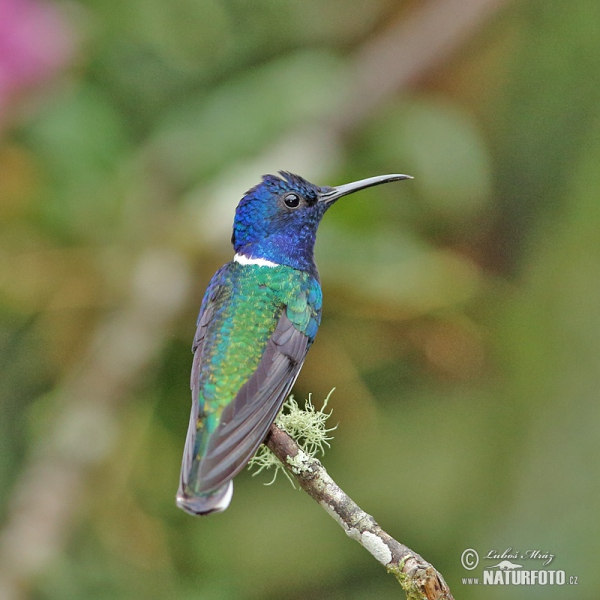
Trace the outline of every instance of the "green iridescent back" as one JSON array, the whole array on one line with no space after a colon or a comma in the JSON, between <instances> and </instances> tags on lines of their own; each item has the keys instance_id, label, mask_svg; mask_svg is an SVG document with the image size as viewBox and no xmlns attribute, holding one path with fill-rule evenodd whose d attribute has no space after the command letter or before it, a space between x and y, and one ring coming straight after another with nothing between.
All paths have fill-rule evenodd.
<instances>
[{"instance_id":1,"label":"green iridescent back","mask_svg":"<svg viewBox=\"0 0 600 600\"><path fill-rule=\"evenodd\" d=\"M202 460L211 433L218 427L223 409L232 402L240 389L257 369L268 341L272 335L284 310L294 327L308 337L308 348L314 339L320 322L322 299L320 284L311 274L284 266L268 267L230 262L215 274L204 298L199 321L201 325L204 313L211 312L199 350L201 355L195 357L196 367L192 373L192 388L197 390L198 413L197 430L194 451L194 461ZM194 479L193 470L189 483L194 489Z\"/></svg>"}]
</instances>

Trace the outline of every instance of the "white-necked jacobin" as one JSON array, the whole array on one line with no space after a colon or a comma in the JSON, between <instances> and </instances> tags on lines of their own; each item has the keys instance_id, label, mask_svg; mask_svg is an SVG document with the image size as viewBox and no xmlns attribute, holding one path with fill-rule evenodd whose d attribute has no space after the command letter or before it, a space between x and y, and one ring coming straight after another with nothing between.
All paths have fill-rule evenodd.
<instances>
[{"instance_id":1,"label":"white-necked jacobin","mask_svg":"<svg viewBox=\"0 0 600 600\"><path fill-rule=\"evenodd\" d=\"M192 348L194 355L191 375L192 407L183 458L177 505L190 514L201 515L226 510L233 493L232 479L248 462L263 440L297 377L320 324L322 303L320 280L314 258L314 246L318 226L325 212L338 198L365 188L411 177L400 174L378 176L335 187L319 187L294 174L280 171L280 176L266 175L259 184L247 192L236 209L232 239L236 255L214 275L203 298Z\"/></svg>"}]
</instances>

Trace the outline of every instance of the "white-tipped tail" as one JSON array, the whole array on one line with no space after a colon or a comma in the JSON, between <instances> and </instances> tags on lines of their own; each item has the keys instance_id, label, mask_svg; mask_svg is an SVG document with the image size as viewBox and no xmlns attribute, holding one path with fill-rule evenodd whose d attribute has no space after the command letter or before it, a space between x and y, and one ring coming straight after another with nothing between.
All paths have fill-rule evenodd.
<instances>
[{"instance_id":1,"label":"white-tipped tail","mask_svg":"<svg viewBox=\"0 0 600 600\"><path fill-rule=\"evenodd\" d=\"M229 482L211 494L190 496L186 495L184 491L180 490L176 498L177 506L192 515L207 515L212 513L224 511L229 505L231 501L233 493L233 481Z\"/></svg>"}]
</instances>

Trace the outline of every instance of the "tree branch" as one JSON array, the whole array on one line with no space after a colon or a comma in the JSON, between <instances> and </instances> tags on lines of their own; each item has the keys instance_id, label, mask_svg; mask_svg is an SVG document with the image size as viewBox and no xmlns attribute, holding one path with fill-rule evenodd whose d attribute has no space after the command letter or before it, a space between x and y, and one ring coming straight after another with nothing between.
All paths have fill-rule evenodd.
<instances>
[{"instance_id":1,"label":"tree branch","mask_svg":"<svg viewBox=\"0 0 600 600\"><path fill-rule=\"evenodd\" d=\"M285 431L273 424L265 441L267 446L295 478L303 490L321 505L338 523L344 530L348 536L357 541L365 548L396 577L406 594L408 600L454 600L450 590L442 576L433 566L416 553L387 534L376 522L373 517L361 509L333 480L319 461L308 456Z\"/></svg>"}]
</instances>

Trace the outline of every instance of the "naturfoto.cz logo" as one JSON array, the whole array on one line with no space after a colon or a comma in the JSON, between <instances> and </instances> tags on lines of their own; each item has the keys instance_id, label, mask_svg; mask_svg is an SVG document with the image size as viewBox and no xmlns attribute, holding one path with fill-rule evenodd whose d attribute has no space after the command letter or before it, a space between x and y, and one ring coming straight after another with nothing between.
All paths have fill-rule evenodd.
<instances>
[{"instance_id":1,"label":"naturfoto.cz logo","mask_svg":"<svg viewBox=\"0 0 600 600\"><path fill-rule=\"evenodd\" d=\"M509 548L500 553L492 549L481 559L494 561L489 565L485 566L480 577L464 577L461 582L466 585L575 585L579 582L577 576L567 576L564 570L550 569L529 569L522 563L533 560L544 566L548 566L554 559L554 554L537 550L528 550L522 553ZM461 555L461 564L467 571L474 571L480 563L480 557L478 551L468 547Z\"/></svg>"}]
</instances>

